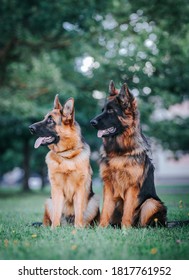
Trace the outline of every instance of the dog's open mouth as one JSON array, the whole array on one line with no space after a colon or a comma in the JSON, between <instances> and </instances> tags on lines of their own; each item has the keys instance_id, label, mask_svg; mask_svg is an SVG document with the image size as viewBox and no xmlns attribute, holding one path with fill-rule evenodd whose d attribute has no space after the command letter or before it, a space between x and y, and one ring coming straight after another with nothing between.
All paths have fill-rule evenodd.
<instances>
[{"instance_id":1,"label":"dog's open mouth","mask_svg":"<svg viewBox=\"0 0 189 280\"><path fill-rule=\"evenodd\" d=\"M51 136L47 137L39 137L35 142L34 146L36 149L41 145L50 145L55 139L55 137Z\"/></svg>"},{"instance_id":2,"label":"dog's open mouth","mask_svg":"<svg viewBox=\"0 0 189 280\"><path fill-rule=\"evenodd\" d=\"M97 136L100 138L104 136L108 136L107 135L115 133L116 129L115 127L110 127L110 128L103 130L98 130Z\"/></svg>"}]
</instances>

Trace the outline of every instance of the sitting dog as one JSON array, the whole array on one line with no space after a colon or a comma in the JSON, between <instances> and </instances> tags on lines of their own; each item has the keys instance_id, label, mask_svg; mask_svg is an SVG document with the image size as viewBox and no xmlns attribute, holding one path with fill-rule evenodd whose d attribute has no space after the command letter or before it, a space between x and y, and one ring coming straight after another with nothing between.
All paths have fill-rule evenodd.
<instances>
[{"instance_id":1,"label":"sitting dog","mask_svg":"<svg viewBox=\"0 0 189 280\"><path fill-rule=\"evenodd\" d=\"M48 172L51 185L51 198L46 201L43 222L45 226L50 225L54 228L66 223L74 223L75 227L82 227L93 224L98 221L99 213L99 203L98 198L94 193L92 189L92 183L91 179L92 171L89 160L90 154L90 149L88 145L84 140L82 136L79 124L75 121L74 114L74 99L72 98L68 99L63 106L61 104L57 94L54 101L54 109L48 113L42 121L32 124L29 128L31 133L36 135L38 137L35 143L35 148L42 146L47 146L50 150L46 157L46 161L48 168Z\"/></svg>"},{"instance_id":2,"label":"sitting dog","mask_svg":"<svg viewBox=\"0 0 189 280\"><path fill-rule=\"evenodd\" d=\"M108 226L109 224L123 227L138 226L142 227L159 225L163 226L167 225L166 218L167 209L156 193L154 182L154 167L148 155L149 145L141 130L140 123L139 112L137 106L137 101L124 83L120 90L115 88L112 80L109 87L109 96L101 113L90 122L98 131L98 137L102 137L103 145L101 153L100 173L104 184L104 196L103 207L100 221L100 225L104 227Z\"/></svg>"}]
</instances>

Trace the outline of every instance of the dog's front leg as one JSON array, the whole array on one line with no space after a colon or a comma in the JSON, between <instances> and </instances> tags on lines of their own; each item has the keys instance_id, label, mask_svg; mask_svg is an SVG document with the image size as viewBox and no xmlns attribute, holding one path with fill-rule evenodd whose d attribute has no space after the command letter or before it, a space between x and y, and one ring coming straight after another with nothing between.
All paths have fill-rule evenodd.
<instances>
[{"instance_id":1,"label":"dog's front leg","mask_svg":"<svg viewBox=\"0 0 189 280\"><path fill-rule=\"evenodd\" d=\"M115 208L116 203L113 196L111 185L106 183L104 186L103 202L103 206L102 213L100 219L100 226L103 227L107 227L109 225L110 221L111 218Z\"/></svg>"},{"instance_id":2,"label":"dog's front leg","mask_svg":"<svg viewBox=\"0 0 189 280\"><path fill-rule=\"evenodd\" d=\"M128 227L132 226L132 224L134 213L135 210L138 205L138 194L139 192L138 187L133 187L132 185L127 191L125 195L124 204L123 212L122 223L122 228L124 227Z\"/></svg>"},{"instance_id":3,"label":"dog's front leg","mask_svg":"<svg viewBox=\"0 0 189 280\"><path fill-rule=\"evenodd\" d=\"M61 216L62 216L63 202L63 195L62 190L56 187L57 188L52 188L51 194L52 196L52 228L54 228L58 226L60 226Z\"/></svg>"},{"instance_id":4,"label":"dog's front leg","mask_svg":"<svg viewBox=\"0 0 189 280\"><path fill-rule=\"evenodd\" d=\"M85 226L84 222L84 218L83 218L87 203L85 198L87 197L86 192L85 190L81 190L81 189L77 191L74 197L74 204L75 220L75 227L83 227Z\"/></svg>"}]
</instances>

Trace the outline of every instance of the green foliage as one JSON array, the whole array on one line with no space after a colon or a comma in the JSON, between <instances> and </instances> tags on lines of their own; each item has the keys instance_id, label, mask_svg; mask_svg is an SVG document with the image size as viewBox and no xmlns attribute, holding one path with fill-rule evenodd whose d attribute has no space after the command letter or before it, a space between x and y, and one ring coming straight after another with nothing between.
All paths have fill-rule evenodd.
<instances>
[{"instance_id":1,"label":"green foliage","mask_svg":"<svg viewBox=\"0 0 189 280\"><path fill-rule=\"evenodd\" d=\"M179 117L178 117L173 120L154 123L151 133L154 137L158 138L159 135L162 135L161 139L163 143L165 149L170 149L175 152L175 156L176 154L179 159L179 153L180 147L182 144L183 150L188 151L189 127L188 122L189 124L189 118L183 119ZM181 137L177 136L180 135Z\"/></svg>"},{"instance_id":2,"label":"green foliage","mask_svg":"<svg viewBox=\"0 0 189 280\"><path fill-rule=\"evenodd\" d=\"M189 95L188 84L189 66L187 62L189 49L189 28L188 17L189 5L187 0L171 1L127 1L121 0L101 1L91 0L86 3L81 1L56 0L52 2L44 0L40 1L33 1L3 0L0 9L0 16L1 20L0 31L1 35L0 40L0 120L1 132L0 137L1 145L0 149L3 163L0 168L0 174L17 165L28 166L37 159L39 165L43 165L46 150L31 152L34 141L28 131L28 125L41 119L48 110L52 108L54 96L58 92L63 103L70 96L75 97L76 111L76 117L82 127L83 134L90 145L93 151L97 150L100 143L97 139L95 130L90 127L89 120L99 113L104 100L98 98L106 96L109 82L113 78L118 88L121 83L126 81L133 92L138 96L140 103L141 117L146 133L159 139L163 146L174 151L188 152L188 132L187 119L158 120L152 120L153 112L157 107L167 109L173 104L187 100ZM28 147L28 153L23 154L24 148ZM94 98L96 91L100 92L98 96ZM87 58L90 63L85 65Z\"/></svg>"}]
</instances>

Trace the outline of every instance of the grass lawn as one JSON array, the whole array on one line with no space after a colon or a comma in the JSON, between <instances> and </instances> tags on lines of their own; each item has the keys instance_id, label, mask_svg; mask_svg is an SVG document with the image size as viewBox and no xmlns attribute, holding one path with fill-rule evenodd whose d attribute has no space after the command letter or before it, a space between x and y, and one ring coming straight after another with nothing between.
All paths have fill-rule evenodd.
<instances>
[{"instance_id":1,"label":"grass lawn","mask_svg":"<svg viewBox=\"0 0 189 280\"><path fill-rule=\"evenodd\" d=\"M170 259L174 260L181 259L189 259L189 226L175 228L169 229L165 228L149 229L145 228L141 229L132 228L123 230L110 228L79 229L69 226L62 228L58 228L52 231L50 228L37 228L30 226L33 221L41 221L44 201L50 195L46 192L42 193L35 192L30 194L26 194L15 192L0 191L0 259L67 259L71 260L76 259L86 260L93 259L148 259ZM184 220L189 219L189 194L165 194L159 195L168 207L168 220Z\"/></svg>"}]
</instances>

